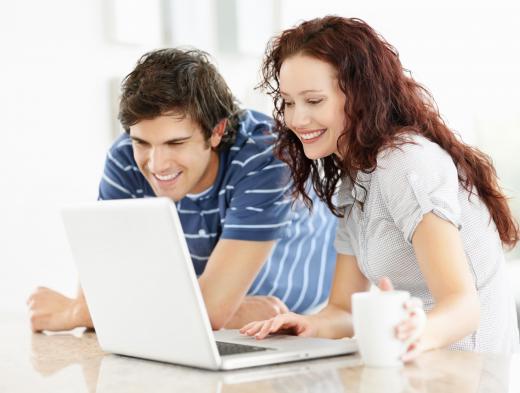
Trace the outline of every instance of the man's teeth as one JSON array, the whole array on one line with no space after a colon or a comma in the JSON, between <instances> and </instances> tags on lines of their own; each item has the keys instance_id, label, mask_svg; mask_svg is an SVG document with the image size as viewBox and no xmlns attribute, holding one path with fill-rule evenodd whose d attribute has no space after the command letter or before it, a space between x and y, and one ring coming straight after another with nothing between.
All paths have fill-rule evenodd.
<instances>
[{"instance_id":1,"label":"man's teeth","mask_svg":"<svg viewBox=\"0 0 520 393\"><path fill-rule=\"evenodd\" d=\"M307 140L319 137L321 135L326 131L324 130L320 130L318 131L302 134L300 134L301 138L305 140Z\"/></svg>"},{"instance_id":2,"label":"man's teeth","mask_svg":"<svg viewBox=\"0 0 520 393\"><path fill-rule=\"evenodd\" d=\"M177 177L181 172L180 171L169 175L165 175L163 176L156 174L155 175L158 179L162 181L166 181L171 180Z\"/></svg>"}]
</instances>

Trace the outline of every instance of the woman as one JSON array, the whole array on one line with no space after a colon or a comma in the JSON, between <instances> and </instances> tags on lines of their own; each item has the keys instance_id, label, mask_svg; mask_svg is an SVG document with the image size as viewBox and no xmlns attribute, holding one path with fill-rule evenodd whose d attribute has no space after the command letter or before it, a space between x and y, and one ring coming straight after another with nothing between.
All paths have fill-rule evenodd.
<instances>
[{"instance_id":1,"label":"woman","mask_svg":"<svg viewBox=\"0 0 520 393\"><path fill-rule=\"evenodd\" d=\"M333 287L328 304L319 314L304 316L288 313L266 321L252 322L241 329L242 333L262 338L281 329L301 335L335 338L353 336L350 296L378 282L383 289L397 288L408 291L423 302L427 317L421 325L417 304L408 304L409 318L396 327L396 335L403 340L417 336L402 359L406 361L429 349L448 346L453 349L506 353L517 350L519 337L514 302L507 283L502 246L514 247L519 239L518 226L497 183L496 174L489 156L465 144L444 124L429 93L403 70L396 50L362 20L330 16L308 21L286 31L271 41L264 60L262 85L274 99L274 115L279 134L276 150L292 170L295 197L301 196L310 205L306 185L309 178L317 193L340 219L336 237L337 263Z\"/></svg>"}]
</instances>

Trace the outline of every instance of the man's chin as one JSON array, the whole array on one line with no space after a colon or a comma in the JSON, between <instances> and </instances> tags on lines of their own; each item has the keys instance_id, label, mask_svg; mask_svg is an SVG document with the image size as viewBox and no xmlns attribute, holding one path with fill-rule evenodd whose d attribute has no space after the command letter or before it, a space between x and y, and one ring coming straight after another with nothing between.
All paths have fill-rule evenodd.
<instances>
[{"instance_id":1,"label":"man's chin","mask_svg":"<svg viewBox=\"0 0 520 393\"><path fill-rule=\"evenodd\" d=\"M157 198L158 197L165 197L170 199L176 202L182 199L186 196L186 193L172 192L172 191L156 189L157 188L153 187L153 190Z\"/></svg>"},{"instance_id":2,"label":"man's chin","mask_svg":"<svg viewBox=\"0 0 520 393\"><path fill-rule=\"evenodd\" d=\"M165 197L170 199L174 201L174 202L178 202L179 200L183 199L185 195L181 196L176 195L178 194L164 193L156 193L156 196L159 197Z\"/></svg>"}]
</instances>

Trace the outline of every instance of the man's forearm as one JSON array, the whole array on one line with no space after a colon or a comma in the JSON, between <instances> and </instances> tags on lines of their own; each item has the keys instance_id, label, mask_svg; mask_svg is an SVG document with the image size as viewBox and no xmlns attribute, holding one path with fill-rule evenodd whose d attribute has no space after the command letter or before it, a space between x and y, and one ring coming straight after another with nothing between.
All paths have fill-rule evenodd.
<instances>
[{"instance_id":1,"label":"man's forearm","mask_svg":"<svg viewBox=\"0 0 520 393\"><path fill-rule=\"evenodd\" d=\"M226 324L225 327L229 329L237 329L242 327L246 324L255 321L269 319L281 314L289 311L286 305L279 299L273 296L246 296L243 300L238 309Z\"/></svg>"},{"instance_id":2,"label":"man's forearm","mask_svg":"<svg viewBox=\"0 0 520 393\"><path fill-rule=\"evenodd\" d=\"M71 311L71 319L74 325L79 327L94 328L89 309L84 295L82 291L78 291L78 295L72 304Z\"/></svg>"}]
</instances>

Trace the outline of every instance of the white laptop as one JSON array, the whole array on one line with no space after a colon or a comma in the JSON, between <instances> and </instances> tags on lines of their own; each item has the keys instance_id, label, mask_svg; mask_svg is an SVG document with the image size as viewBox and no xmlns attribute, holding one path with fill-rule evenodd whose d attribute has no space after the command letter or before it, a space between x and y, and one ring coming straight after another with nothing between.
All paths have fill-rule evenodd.
<instances>
[{"instance_id":1,"label":"white laptop","mask_svg":"<svg viewBox=\"0 0 520 393\"><path fill-rule=\"evenodd\" d=\"M107 352L215 370L226 370L353 353L358 349L354 340L335 340L278 335L271 336L261 341L242 335L236 330L221 330L213 333L174 203L166 198L145 198L141 199L88 202L64 208L62 214L70 246L78 268L80 279L101 348Z\"/></svg>"}]
</instances>

